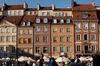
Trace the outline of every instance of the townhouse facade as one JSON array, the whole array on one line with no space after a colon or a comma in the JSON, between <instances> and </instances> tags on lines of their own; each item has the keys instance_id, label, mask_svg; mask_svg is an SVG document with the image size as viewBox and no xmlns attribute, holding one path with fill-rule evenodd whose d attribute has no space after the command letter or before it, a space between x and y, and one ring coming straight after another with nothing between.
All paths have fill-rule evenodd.
<instances>
[{"instance_id":1,"label":"townhouse facade","mask_svg":"<svg viewBox=\"0 0 100 66\"><path fill-rule=\"evenodd\" d=\"M3 5L0 9L0 49L1 49L0 53L2 54L2 51L6 52L8 46L14 46L14 48L10 47L10 48L15 49L15 54L16 52L18 56L26 55L25 56L29 55L36 56L41 56L41 54L43 54L49 56L57 57L62 53L69 57L74 57L80 55L91 55L97 52L100 52L100 36L99 32L100 28L99 19L99 7L96 6L92 4L78 4L73 0L72 1L72 8L56 8L54 4L53 4L50 6L45 7L43 6L37 5L37 8L28 8L28 4L26 3L19 5L7 5L5 2ZM9 40L9 35L12 38L10 39ZM14 33L10 31L13 31L14 29ZM1 37L4 36L6 37ZM15 40L13 39L16 38ZM8 32L9 29L9 33ZM3 29L5 30L2 30ZM5 32L2 32L3 31ZM5 35L6 34L8 35Z\"/></svg>"}]
</instances>

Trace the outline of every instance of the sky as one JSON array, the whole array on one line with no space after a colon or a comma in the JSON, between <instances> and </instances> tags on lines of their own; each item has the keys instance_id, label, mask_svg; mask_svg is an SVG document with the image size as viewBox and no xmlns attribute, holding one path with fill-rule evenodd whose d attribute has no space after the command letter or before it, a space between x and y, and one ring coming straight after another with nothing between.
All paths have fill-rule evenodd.
<instances>
[{"instance_id":1,"label":"sky","mask_svg":"<svg viewBox=\"0 0 100 66\"><path fill-rule=\"evenodd\" d=\"M27 2L29 7L35 7L39 4L42 6L52 6L50 5L55 4L55 6L59 8L61 8L65 7L63 8L67 7L71 7L71 0L0 0L0 5L1 7L4 1L8 4L22 4L26 1ZM91 3L93 0L75 0L77 3L82 4L91 4ZM100 0L94 0L94 1L97 6L100 6Z\"/></svg>"}]
</instances>

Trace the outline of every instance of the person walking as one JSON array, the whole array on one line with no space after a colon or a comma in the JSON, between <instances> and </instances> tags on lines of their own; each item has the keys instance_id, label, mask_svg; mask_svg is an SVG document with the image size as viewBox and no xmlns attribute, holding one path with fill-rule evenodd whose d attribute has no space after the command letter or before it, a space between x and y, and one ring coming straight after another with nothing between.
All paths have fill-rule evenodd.
<instances>
[{"instance_id":1,"label":"person walking","mask_svg":"<svg viewBox=\"0 0 100 66\"><path fill-rule=\"evenodd\" d=\"M74 59L72 59L69 64L69 66L75 66Z\"/></svg>"},{"instance_id":2,"label":"person walking","mask_svg":"<svg viewBox=\"0 0 100 66\"><path fill-rule=\"evenodd\" d=\"M44 61L43 57L41 60L40 58L39 65L39 66L43 66Z\"/></svg>"},{"instance_id":3,"label":"person walking","mask_svg":"<svg viewBox=\"0 0 100 66\"><path fill-rule=\"evenodd\" d=\"M48 64L47 62L47 64L48 66L52 66L52 62L50 57Z\"/></svg>"},{"instance_id":4,"label":"person walking","mask_svg":"<svg viewBox=\"0 0 100 66\"><path fill-rule=\"evenodd\" d=\"M77 58L76 66L82 66L82 64L80 60L78 59Z\"/></svg>"}]
</instances>

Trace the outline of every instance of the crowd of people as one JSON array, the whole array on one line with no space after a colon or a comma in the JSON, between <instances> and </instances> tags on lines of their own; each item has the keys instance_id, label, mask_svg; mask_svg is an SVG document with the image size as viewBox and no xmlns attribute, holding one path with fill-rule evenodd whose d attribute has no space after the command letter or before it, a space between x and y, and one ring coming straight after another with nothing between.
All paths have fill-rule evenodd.
<instances>
[{"instance_id":1,"label":"crowd of people","mask_svg":"<svg viewBox=\"0 0 100 66\"><path fill-rule=\"evenodd\" d=\"M40 58L38 63L37 61L31 62L26 62L28 61L20 62L12 61L8 61L5 63L6 62L1 62L0 65L1 66L94 66L89 63L91 62L81 62L80 59L75 59L77 60L71 59L69 63L68 61L68 64L65 64L65 62L61 62L60 65L58 65L60 64L56 62L54 58L49 58L49 61L47 62L45 62L43 58Z\"/></svg>"}]
</instances>

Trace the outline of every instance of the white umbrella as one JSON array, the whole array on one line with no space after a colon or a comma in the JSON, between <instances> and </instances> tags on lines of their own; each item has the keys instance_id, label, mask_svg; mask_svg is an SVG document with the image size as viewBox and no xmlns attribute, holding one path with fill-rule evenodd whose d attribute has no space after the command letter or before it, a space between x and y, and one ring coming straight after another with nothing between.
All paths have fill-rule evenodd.
<instances>
[{"instance_id":1,"label":"white umbrella","mask_svg":"<svg viewBox=\"0 0 100 66\"><path fill-rule=\"evenodd\" d=\"M84 57L80 57L80 59L79 57L80 61L88 61L88 58Z\"/></svg>"},{"instance_id":2,"label":"white umbrella","mask_svg":"<svg viewBox=\"0 0 100 66\"><path fill-rule=\"evenodd\" d=\"M49 60L49 58L45 56L43 58L45 62L48 62Z\"/></svg>"},{"instance_id":3,"label":"white umbrella","mask_svg":"<svg viewBox=\"0 0 100 66\"><path fill-rule=\"evenodd\" d=\"M90 61L93 61L93 57L88 57L86 58Z\"/></svg>"},{"instance_id":4,"label":"white umbrella","mask_svg":"<svg viewBox=\"0 0 100 66\"><path fill-rule=\"evenodd\" d=\"M69 62L70 60L68 58L64 57L58 57L56 60L56 62Z\"/></svg>"},{"instance_id":5,"label":"white umbrella","mask_svg":"<svg viewBox=\"0 0 100 66\"><path fill-rule=\"evenodd\" d=\"M5 59L8 61L11 59L8 57Z\"/></svg>"},{"instance_id":6,"label":"white umbrella","mask_svg":"<svg viewBox=\"0 0 100 66\"><path fill-rule=\"evenodd\" d=\"M30 57L29 56L27 60L30 61L34 61L32 62L36 61L34 60Z\"/></svg>"},{"instance_id":7,"label":"white umbrella","mask_svg":"<svg viewBox=\"0 0 100 66\"><path fill-rule=\"evenodd\" d=\"M18 61L23 62L23 61L27 61L29 59L26 57L22 56L18 58Z\"/></svg>"}]
</instances>

